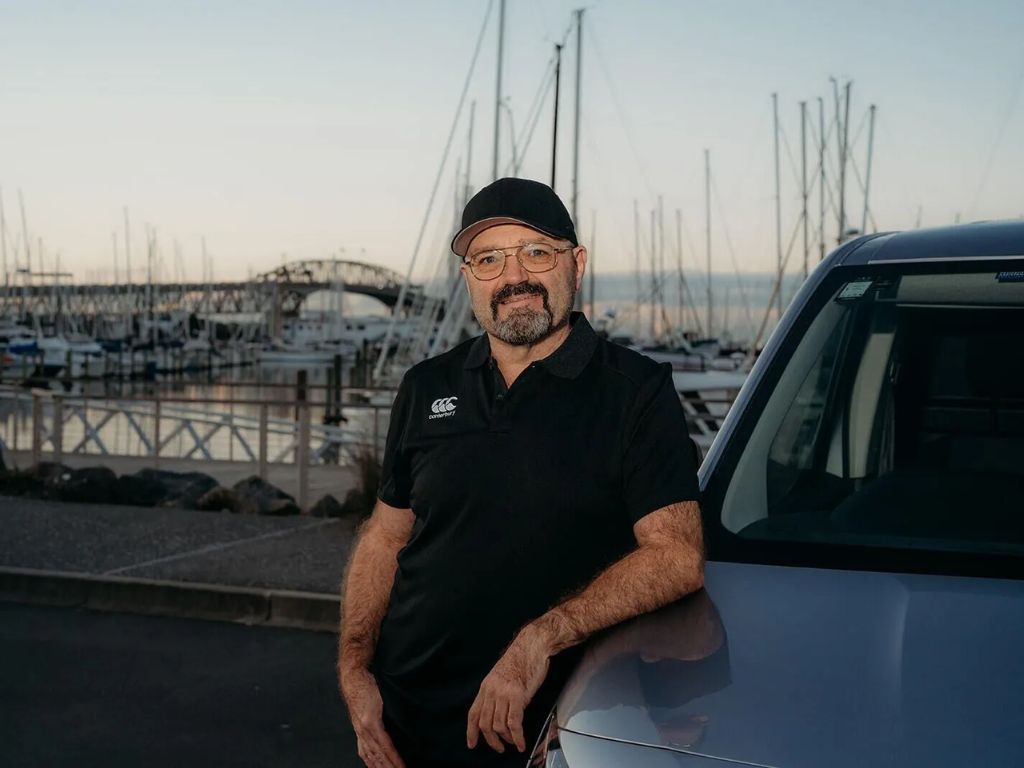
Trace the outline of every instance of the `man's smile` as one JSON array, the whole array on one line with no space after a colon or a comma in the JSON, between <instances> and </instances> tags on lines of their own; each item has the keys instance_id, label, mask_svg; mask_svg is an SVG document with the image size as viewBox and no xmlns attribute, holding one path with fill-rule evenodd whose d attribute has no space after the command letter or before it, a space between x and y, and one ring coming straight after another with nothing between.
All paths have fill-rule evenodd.
<instances>
[{"instance_id":1,"label":"man's smile","mask_svg":"<svg viewBox=\"0 0 1024 768\"><path fill-rule=\"evenodd\" d=\"M535 298L541 298L540 294L528 293L530 294L522 294L514 295L500 301L498 302L503 305L510 305L523 303Z\"/></svg>"}]
</instances>

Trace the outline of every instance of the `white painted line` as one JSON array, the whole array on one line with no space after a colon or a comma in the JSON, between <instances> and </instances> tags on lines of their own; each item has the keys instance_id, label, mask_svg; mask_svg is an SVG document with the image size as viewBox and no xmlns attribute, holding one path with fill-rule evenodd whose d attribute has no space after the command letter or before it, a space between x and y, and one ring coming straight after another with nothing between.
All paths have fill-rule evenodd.
<instances>
[{"instance_id":1,"label":"white painted line","mask_svg":"<svg viewBox=\"0 0 1024 768\"><path fill-rule=\"evenodd\" d=\"M270 532L251 537L210 545L197 549L158 558L105 571L103 575L117 575L128 571L178 560L225 550L235 546L288 535L298 532L340 523L338 519L325 519L302 526Z\"/></svg>"}]
</instances>

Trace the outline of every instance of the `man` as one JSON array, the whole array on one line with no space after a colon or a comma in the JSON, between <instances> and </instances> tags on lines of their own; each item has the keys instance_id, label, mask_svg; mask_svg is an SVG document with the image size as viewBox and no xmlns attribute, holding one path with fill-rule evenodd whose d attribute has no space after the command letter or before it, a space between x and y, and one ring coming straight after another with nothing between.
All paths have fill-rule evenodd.
<instances>
[{"instance_id":1,"label":"man","mask_svg":"<svg viewBox=\"0 0 1024 768\"><path fill-rule=\"evenodd\" d=\"M703 558L694 455L669 368L599 338L582 314L571 312L588 261L565 207L550 188L537 182L511 178L495 181L468 201L453 247L483 335L413 367L403 378L392 412L377 504L354 550L345 580L338 667L340 686L356 732L360 757L371 768L434 766L522 766L536 739L570 659L564 652L597 631L670 602L703 586Z\"/></svg>"}]
</instances>

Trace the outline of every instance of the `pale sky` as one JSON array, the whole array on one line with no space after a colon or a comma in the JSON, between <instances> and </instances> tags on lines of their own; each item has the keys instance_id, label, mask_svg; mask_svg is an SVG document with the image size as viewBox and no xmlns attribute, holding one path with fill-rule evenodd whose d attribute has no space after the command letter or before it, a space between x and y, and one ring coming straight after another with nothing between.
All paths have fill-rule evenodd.
<instances>
[{"instance_id":1,"label":"pale sky","mask_svg":"<svg viewBox=\"0 0 1024 768\"><path fill-rule=\"evenodd\" d=\"M123 237L123 207L131 211L133 267L141 267L146 223L157 230L166 278L173 276L175 239L187 277L201 280L200 238L205 236L217 279L229 279L276 267L283 258L326 258L336 253L406 271L484 16L488 0L277 2L262 0L189 2L0 0L0 180L8 232L8 270L23 233L17 193L24 199L33 251L41 237L48 270L56 257L80 279L113 278L112 234ZM830 77L852 79L851 150L862 174L867 154L867 105L878 105L871 189L873 215L880 230L913 227L920 211L923 225L1024 215L1024 4L1018 0L869 2L723 2L590 0L584 19L579 231L586 243L595 229L597 270L624 271L633 267L633 199L638 200L646 239L651 210L663 196L669 249L674 249L676 207L684 212L684 262L691 270L704 261L703 150L712 150L714 270L772 270L776 256L771 94L778 91L783 134L783 228L787 242L799 214L798 174L800 157L799 100L808 100L817 126L817 96L832 110ZM505 87L519 138L557 40L567 31L576 1L507 0ZM468 94L477 104L470 182L477 188L491 180L497 39L496 0ZM416 273L425 278L446 248L454 219L455 164L467 158L468 107L459 124ZM564 49L558 190L569 203L575 38ZM548 180L551 148L550 93L519 175ZM863 197L854 179L848 186L851 225L859 226ZM501 164L510 160L506 121Z\"/></svg>"}]
</instances>

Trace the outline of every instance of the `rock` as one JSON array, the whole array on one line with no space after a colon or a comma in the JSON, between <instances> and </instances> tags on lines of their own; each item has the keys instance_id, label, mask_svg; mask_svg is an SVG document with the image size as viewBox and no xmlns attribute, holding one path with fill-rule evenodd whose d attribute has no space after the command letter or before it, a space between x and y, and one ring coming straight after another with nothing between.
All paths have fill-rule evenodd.
<instances>
[{"instance_id":1,"label":"rock","mask_svg":"<svg viewBox=\"0 0 1024 768\"><path fill-rule=\"evenodd\" d=\"M232 488L235 496L238 501L237 512L245 514L295 514L298 509L294 498L275 486L262 480L257 476L252 476L235 484ZM278 502L289 502L284 504Z\"/></svg>"},{"instance_id":2,"label":"rock","mask_svg":"<svg viewBox=\"0 0 1024 768\"><path fill-rule=\"evenodd\" d=\"M177 478L168 483L168 495L160 502L160 506L187 509L195 509L199 499L208 492L219 486L214 478L199 472L181 473Z\"/></svg>"},{"instance_id":3,"label":"rock","mask_svg":"<svg viewBox=\"0 0 1024 768\"><path fill-rule=\"evenodd\" d=\"M221 511L238 512L238 499L232 490L219 486L217 486L201 496L197 501L196 508L203 511Z\"/></svg>"},{"instance_id":4,"label":"rock","mask_svg":"<svg viewBox=\"0 0 1024 768\"><path fill-rule=\"evenodd\" d=\"M33 493L27 494L35 497L51 499L60 499L59 487L63 481L69 479L72 470L67 466L51 462L41 461L29 470L29 475L37 485L37 490Z\"/></svg>"},{"instance_id":5,"label":"rock","mask_svg":"<svg viewBox=\"0 0 1024 768\"><path fill-rule=\"evenodd\" d=\"M30 472L13 469L0 471L0 495L39 498L42 494L42 486L40 480Z\"/></svg>"},{"instance_id":6,"label":"rock","mask_svg":"<svg viewBox=\"0 0 1024 768\"><path fill-rule=\"evenodd\" d=\"M331 494L327 494L320 499L310 510L310 515L317 517L340 517L344 514L344 509L341 503Z\"/></svg>"},{"instance_id":7,"label":"rock","mask_svg":"<svg viewBox=\"0 0 1024 768\"><path fill-rule=\"evenodd\" d=\"M241 514L262 514L278 516L295 515L301 512L293 497L274 486L261 480L258 476L253 476L235 484L231 489L218 486L206 492L198 499L196 508L207 511L226 510Z\"/></svg>"},{"instance_id":8,"label":"rock","mask_svg":"<svg viewBox=\"0 0 1024 768\"><path fill-rule=\"evenodd\" d=\"M275 516L284 516L297 515L301 513L301 509L296 502L286 499L273 499L266 503L261 512L263 514Z\"/></svg>"},{"instance_id":9,"label":"rock","mask_svg":"<svg viewBox=\"0 0 1024 768\"><path fill-rule=\"evenodd\" d=\"M80 469L74 469L60 475L54 485L57 497L62 501L71 501L89 503L112 503L115 498L115 491L117 484L117 476L112 470L106 467L88 467Z\"/></svg>"},{"instance_id":10,"label":"rock","mask_svg":"<svg viewBox=\"0 0 1024 768\"><path fill-rule=\"evenodd\" d=\"M163 498L165 491L163 484L157 481L141 477L137 473L132 475L125 475L118 478L115 489L115 504L149 507L155 506Z\"/></svg>"},{"instance_id":11,"label":"rock","mask_svg":"<svg viewBox=\"0 0 1024 768\"><path fill-rule=\"evenodd\" d=\"M196 509L200 498L209 491L217 487L217 482L210 476L197 472L181 473L147 468L133 474L124 476L118 479L117 497L118 503L145 506L156 506L176 508Z\"/></svg>"}]
</instances>

